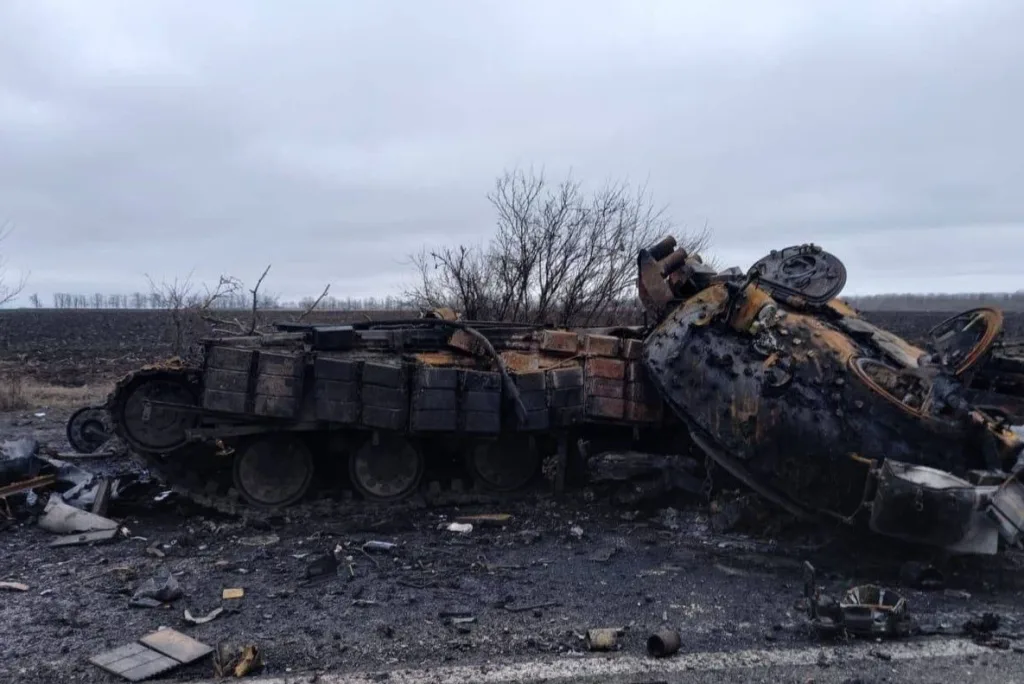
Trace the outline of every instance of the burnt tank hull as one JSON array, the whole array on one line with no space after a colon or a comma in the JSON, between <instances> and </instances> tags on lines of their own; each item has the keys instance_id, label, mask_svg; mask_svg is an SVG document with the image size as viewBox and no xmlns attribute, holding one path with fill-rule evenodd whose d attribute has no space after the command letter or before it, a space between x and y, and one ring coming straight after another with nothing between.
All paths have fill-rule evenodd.
<instances>
[{"instance_id":1,"label":"burnt tank hull","mask_svg":"<svg viewBox=\"0 0 1024 684\"><path fill-rule=\"evenodd\" d=\"M708 460L796 516L867 523L876 532L959 551L991 553L1001 540L1018 545L1024 537L1024 484L1019 481L1023 443L972 391L1014 392L1017 368L992 355L1003 321L997 310L975 310L942 324L925 346L916 346L869 323L836 298L846 281L846 269L834 256L810 244L772 252L745 273L733 268L719 273L666 238L638 253L638 292L653 325L596 330L557 330L497 323L457 321L450 311L426 319L345 326L282 325L277 333L207 340L198 364L165 364L141 369L120 381L105 406L114 432L169 486L203 504L231 513L276 514L325 492L379 503L419 498L454 503L542 486L560 490L565 485L571 454L612 453L611 466L630 452L651 455L647 462L666 464L696 447ZM711 479L689 476L675 479L704 494Z\"/></svg>"},{"instance_id":2,"label":"burnt tank hull","mask_svg":"<svg viewBox=\"0 0 1024 684\"><path fill-rule=\"evenodd\" d=\"M372 501L389 502L415 497L464 500L473 496L522 490L546 480L545 486L561 486L569 452L579 440L598 433L628 447L639 432L662 430L665 407L642 367L640 330L576 331L426 319L396 323L290 329L272 335L208 340L199 364L147 367L123 379L107 402L115 433L163 479L200 503L231 512L284 510L319 489Z\"/></svg>"}]
</instances>

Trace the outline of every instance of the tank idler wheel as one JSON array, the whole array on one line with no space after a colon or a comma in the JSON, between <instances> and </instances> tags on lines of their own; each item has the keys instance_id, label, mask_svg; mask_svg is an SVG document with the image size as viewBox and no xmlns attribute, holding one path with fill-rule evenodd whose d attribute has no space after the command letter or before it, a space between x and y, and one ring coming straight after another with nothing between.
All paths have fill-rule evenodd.
<instances>
[{"instance_id":1,"label":"tank idler wheel","mask_svg":"<svg viewBox=\"0 0 1024 684\"><path fill-rule=\"evenodd\" d=\"M234 457L233 478L234 486L245 500L254 506L267 509L286 507L302 499L310 488L314 473L313 456L303 440L296 436L285 434L251 439L237 449Z\"/></svg>"},{"instance_id":2,"label":"tank idler wheel","mask_svg":"<svg viewBox=\"0 0 1024 684\"><path fill-rule=\"evenodd\" d=\"M469 468L473 476L485 487L493 491L506 492L517 490L527 485L540 469L541 457L534 438L528 435L508 435L495 440L482 441L470 447L467 459Z\"/></svg>"},{"instance_id":3,"label":"tank idler wheel","mask_svg":"<svg viewBox=\"0 0 1024 684\"><path fill-rule=\"evenodd\" d=\"M411 495L419 485L425 469L425 460L420 450L412 443L400 435L385 433L376 433L356 449L351 455L349 461L349 473L353 485L361 495L370 500L384 502L396 501Z\"/></svg>"},{"instance_id":4,"label":"tank idler wheel","mask_svg":"<svg viewBox=\"0 0 1024 684\"><path fill-rule=\"evenodd\" d=\"M76 452L84 454L93 453L106 443L111 437L111 431L106 410L101 407L89 406L76 410L70 418L66 426L66 435L69 443Z\"/></svg>"},{"instance_id":5,"label":"tank idler wheel","mask_svg":"<svg viewBox=\"0 0 1024 684\"><path fill-rule=\"evenodd\" d=\"M198 416L188 410L177 410L173 407L153 406L150 402L163 402L177 404L190 408L198 405L197 397L185 379L173 374L166 374L142 379L130 386L124 399L120 418L128 444L139 451L155 453L170 452L187 443L187 431L198 424Z\"/></svg>"}]
</instances>

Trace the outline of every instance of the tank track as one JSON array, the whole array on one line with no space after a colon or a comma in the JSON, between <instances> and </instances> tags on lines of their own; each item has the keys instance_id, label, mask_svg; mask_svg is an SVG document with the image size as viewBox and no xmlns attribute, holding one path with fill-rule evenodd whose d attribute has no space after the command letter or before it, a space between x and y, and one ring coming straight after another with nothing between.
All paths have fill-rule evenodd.
<instances>
[{"instance_id":1,"label":"tank track","mask_svg":"<svg viewBox=\"0 0 1024 684\"><path fill-rule=\"evenodd\" d=\"M495 505L528 499L551 491L550 487L535 484L513 492L494 492L477 489L463 489L455 480L447 490L436 480L428 483L406 499L394 502L379 502L359 499L351 490L340 491L340 496L315 498L310 493L296 503L276 508L263 508L249 505L233 486L230 468L212 468L219 456L217 446L207 442L191 443L164 453L157 453L133 447L124 419L124 409L130 387L154 378L174 374L196 384L201 376L200 370L173 364L163 364L146 367L122 377L108 396L105 407L109 414L113 433L125 446L134 460L139 463L157 480L173 492L197 505L228 516L239 517L249 521L264 521L285 516L290 518L351 516L354 511L365 514L374 512L423 509L433 507L476 504ZM549 482L550 465L544 463L543 482Z\"/></svg>"}]
</instances>

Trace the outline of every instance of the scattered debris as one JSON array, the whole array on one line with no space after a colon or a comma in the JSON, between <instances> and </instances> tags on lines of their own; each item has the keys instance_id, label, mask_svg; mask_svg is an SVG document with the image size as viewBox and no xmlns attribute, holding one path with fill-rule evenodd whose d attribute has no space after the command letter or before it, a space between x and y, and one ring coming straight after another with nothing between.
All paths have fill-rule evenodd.
<instances>
[{"instance_id":1,"label":"scattered debris","mask_svg":"<svg viewBox=\"0 0 1024 684\"><path fill-rule=\"evenodd\" d=\"M448 531L461 534L466 534L472 532L473 528L473 524L453 522L446 525L445 527Z\"/></svg>"},{"instance_id":2,"label":"scattered debris","mask_svg":"<svg viewBox=\"0 0 1024 684\"><path fill-rule=\"evenodd\" d=\"M50 496L42 514L38 521L38 525L46 531L64 535L102 530L116 530L119 526L117 522L89 512L78 509L65 503L58 496Z\"/></svg>"},{"instance_id":3,"label":"scattered debris","mask_svg":"<svg viewBox=\"0 0 1024 684\"><path fill-rule=\"evenodd\" d=\"M74 534L64 535L54 540L50 543L50 547L56 547L80 545L109 541L113 540L119 533L119 529L106 529Z\"/></svg>"},{"instance_id":4,"label":"scattered debris","mask_svg":"<svg viewBox=\"0 0 1024 684\"><path fill-rule=\"evenodd\" d=\"M243 588L225 588L222 592L222 600L230 600L243 598L245 593Z\"/></svg>"},{"instance_id":5,"label":"scattered debris","mask_svg":"<svg viewBox=\"0 0 1024 684\"><path fill-rule=\"evenodd\" d=\"M172 602L181 597L183 593L177 580L168 570L165 569L155 577L150 578L140 585L133 595L133 600L146 599L152 599L162 603Z\"/></svg>"},{"instance_id":6,"label":"scattered debris","mask_svg":"<svg viewBox=\"0 0 1024 684\"><path fill-rule=\"evenodd\" d=\"M478 514L476 515L469 515L456 517L454 522L479 526L480 527L501 527L507 525L513 517L509 514Z\"/></svg>"},{"instance_id":7,"label":"scattered debris","mask_svg":"<svg viewBox=\"0 0 1024 684\"><path fill-rule=\"evenodd\" d=\"M256 645L235 646L227 643L223 643L218 646L214 664L215 675L219 678L229 676L240 678L259 671L263 666L262 657Z\"/></svg>"},{"instance_id":8,"label":"scattered debris","mask_svg":"<svg viewBox=\"0 0 1024 684\"><path fill-rule=\"evenodd\" d=\"M277 544L280 540L279 536L274 534L266 534L240 538L237 540L239 544L250 546L267 546Z\"/></svg>"},{"instance_id":9,"label":"scattered debris","mask_svg":"<svg viewBox=\"0 0 1024 684\"><path fill-rule=\"evenodd\" d=\"M812 630L821 638L831 638L847 634L876 638L907 636L912 630L912 621L909 617L906 598L894 591L874 585L862 585L847 590L839 601L821 595L817 582L815 569L809 562L805 562L805 597Z\"/></svg>"},{"instance_id":10,"label":"scattered debris","mask_svg":"<svg viewBox=\"0 0 1024 684\"><path fill-rule=\"evenodd\" d=\"M196 662L212 653L213 648L171 628L162 628L143 637L138 641L92 656L88 661L104 670L133 682L142 681L184 665Z\"/></svg>"},{"instance_id":11,"label":"scattered debris","mask_svg":"<svg viewBox=\"0 0 1024 684\"><path fill-rule=\"evenodd\" d=\"M184 619L193 624L198 625L207 623L215 619L224 612L224 607L218 607L206 615L199 617L194 617L187 608L184 612Z\"/></svg>"},{"instance_id":12,"label":"scattered debris","mask_svg":"<svg viewBox=\"0 0 1024 684\"><path fill-rule=\"evenodd\" d=\"M0 590L15 591L23 592L28 591L30 585L18 582L4 581L0 583Z\"/></svg>"},{"instance_id":13,"label":"scattered debris","mask_svg":"<svg viewBox=\"0 0 1024 684\"><path fill-rule=\"evenodd\" d=\"M339 562L333 553L328 553L323 555L319 556L308 562L305 568L305 578L311 580L325 577L336 573L339 566Z\"/></svg>"},{"instance_id":14,"label":"scattered debris","mask_svg":"<svg viewBox=\"0 0 1024 684\"><path fill-rule=\"evenodd\" d=\"M681 641L680 635L678 631L669 629L661 629L650 636L647 641L647 651L649 655L660 658L671 656L679 650Z\"/></svg>"},{"instance_id":15,"label":"scattered debris","mask_svg":"<svg viewBox=\"0 0 1024 684\"><path fill-rule=\"evenodd\" d=\"M618 636L624 631L620 628L598 628L587 630L585 637L585 645L588 651L608 651L618 649Z\"/></svg>"},{"instance_id":16,"label":"scattered debris","mask_svg":"<svg viewBox=\"0 0 1024 684\"><path fill-rule=\"evenodd\" d=\"M362 550L365 552L389 552L395 549L398 545L394 543L381 541L368 541L362 545Z\"/></svg>"}]
</instances>

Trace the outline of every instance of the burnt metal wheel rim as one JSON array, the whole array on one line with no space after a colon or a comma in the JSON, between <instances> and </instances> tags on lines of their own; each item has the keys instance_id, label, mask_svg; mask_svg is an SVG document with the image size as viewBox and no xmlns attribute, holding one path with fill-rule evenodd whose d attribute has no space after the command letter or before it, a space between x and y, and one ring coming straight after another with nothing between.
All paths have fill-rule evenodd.
<instances>
[{"instance_id":1,"label":"burnt metal wheel rim","mask_svg":"<svg viewBox=\"0 0 1024 684\"><path fill-rule=\"evenodd\" d=\"M293 504L305 496L311 485L314 473L314 465L311 452L300 438L289 436L253 439L236 451L233 472L234 485L243 498L251 504L261 508L279 508Z\"/></svg>"},{"instance_id":2,"label":"burnt metal wheel rim","mask_svg":"<svg viewBox=\"0 0 1024 684\"><path fill-rule=\"evenodd\" d=\"M471 448L469 454L469 466L473 476L489 489L497 491L511 491L526 486L539 470L541 465L541 458L532 437L525 436L517 438L507 437L492 441L478 443Z\"/></svg>"},{"instance_id":3,"label":"burnt metal wheel rim","mask_svg":"<svg viewBox=\"0 0 1024 684\"><path fill-rule=\"evenodd\" d=\"M149 451L166 451L175 449L185 444L187 440L186 431L196 426L199 417L192 412L166 407L154 406L149 402L165 402L194 408L198 403L194 393L185 380L171 377L155 377L146 379L130 389L123 405L121 420L126 439L137 448Z\"/></svg>"},{"instance_id":4,"label":"burnt metal wheel rim","mask_svg":"<svg viewBox=\"0 0 1024 684\"><path fill-rule=\"evenodd\" d=\"M396 501L411 495L419 485L425 468L423 455L412 443L401 437L393 435L380 435L379 440L367 439L351 456L349 462L350 477L354 486L366 498L377 501Z\"/></svg>"},{"instance_id":5,"label":"burnt metal wheel rim","mask_svg":"<svg viewBox=\"0 0 1024 684\"><path fill-rule=\"evenodd\" d=\"M66 435L69 443L76 452L86 454L95 452L108 441L111 435L106 412L103 408L91 406L82 408L74 412L67 422Z\"/></svg>"}]
</instances>

